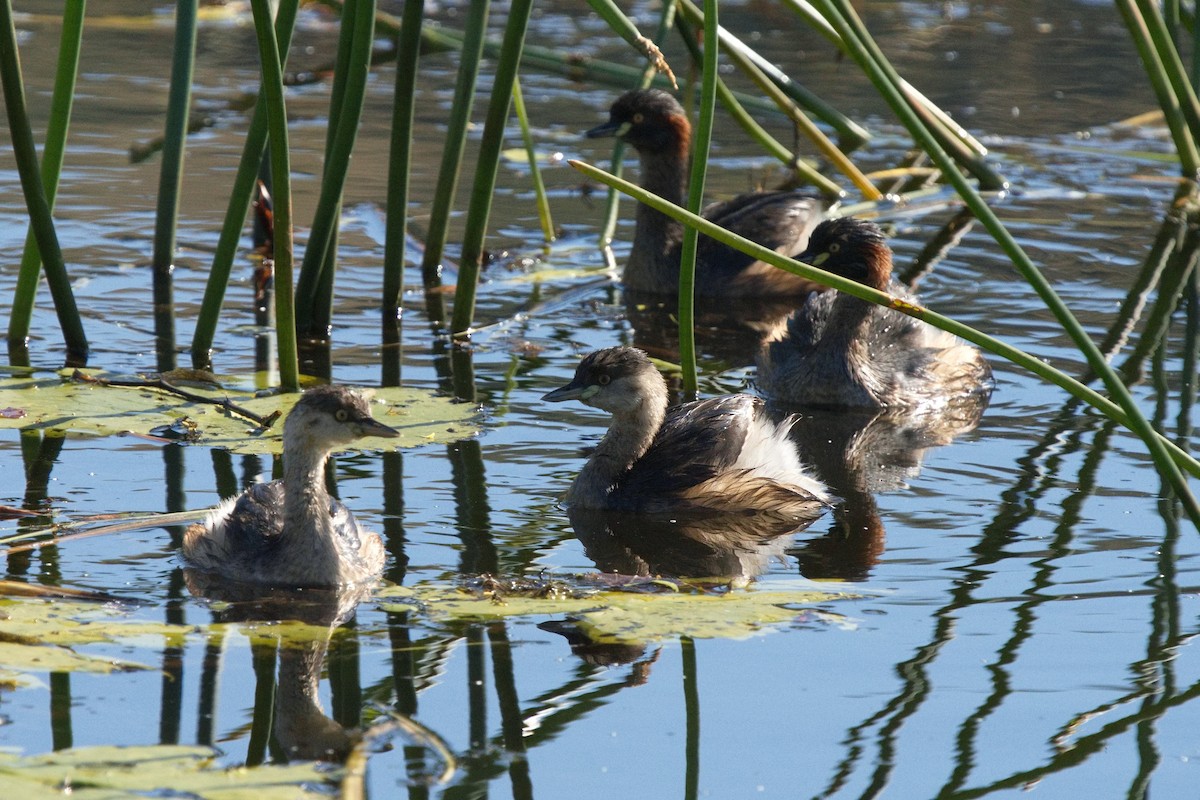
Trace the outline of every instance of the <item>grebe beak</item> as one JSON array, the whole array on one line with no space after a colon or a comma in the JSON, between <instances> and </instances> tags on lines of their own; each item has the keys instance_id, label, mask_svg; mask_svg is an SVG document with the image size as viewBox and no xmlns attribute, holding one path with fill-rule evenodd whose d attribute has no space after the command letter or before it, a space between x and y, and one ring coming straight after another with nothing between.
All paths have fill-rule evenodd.
<instances>
[{"instance_id":1,"label":"grebe beak","mask_svg":"<svg viewBox=\"0 0 1200 800\"><path fill-rule=\"evenodd\" d=\"M631 127L631 123L627 122L617 122L609 119L609 121L586 131L583 135L587 138L615 137L619 138L624 136Z\"/></svg>"},{"instance_id":2,"label":"grebe beak","mask_svg":"<svg viewBox=\"0 0 1200 800\"><path fill-rule=\"evenodd\" d=\"M383 438L397 438L401 435L399 431L372 418L367 418L356 421L355 426L356 433L361 437L371 436Z\"/></svg>"},{"instance_id":3,"label":"grebe beak","mask_svg":"<svg viewBox=\"0 0 1200 800\"><path fill-rule=\"evenodd\" d=\"M545 394L542 399L549 402L559 402L571 400L583 400L589 398L594 392L595 387L586 387L574 380L566 385ZM589 388L594 390L589 392Z\"/></svg>"}]
</instances>

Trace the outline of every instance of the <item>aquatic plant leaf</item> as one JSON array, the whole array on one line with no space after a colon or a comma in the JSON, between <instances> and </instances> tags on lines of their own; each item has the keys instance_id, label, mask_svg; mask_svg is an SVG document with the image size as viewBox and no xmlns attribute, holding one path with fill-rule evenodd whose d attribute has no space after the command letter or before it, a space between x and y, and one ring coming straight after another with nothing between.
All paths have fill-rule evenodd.
<instances>
[{"instance_id":1,"label":"aquatic plant leaf","mask_svg":"<svg viewBox=\"0 0 1200 800\"><path fill-rule=\"evenodd\" d=\"M156 429L165 430L186 417L191 434L188 440L201 445L217 446L244 453L279 453L282 449L280 423L258 435L253 422L215 405L186 401L163 390L141 387L113 386L73 380L66 376L0 376L0 428L51 429L94 435L151 435ZM383 450L454 441L475 435L480 428L477 408L415 388L372 388L374 417L400 431L399 439L366 438L356 443L355 449ZM187 391L220 401L227 399L234 405L264 417L278 410L284 414L299 397L296 393L254 398L250 393L189 387Z\"/></svg>"},{"instance_id":2,"label":"aquatic plant leaf","mask_svg":"<svg viewBox=\"0 0 1200 800\"><path fill-rule=\"evenodd\" d=\"M8 670L43 673L50 672L76 672L109 673L117 671L143 670L152 669L150 666L106 657L95 657L78 654L67 648L59 646L20 642L0 641L0 666Z\"/></svg>"},{"instance_id":3,"label":"aquatic plant leaf","mask_svg":"<svg viewBox=\"0 0 1200 800\"><path fill-rule=\"evenodd\" d=\"M128 619L122 616L120 609L111 605L99 605L93 602L67 600L17 599L0 599L0 635L9 640L21 640L39 644L76 645L103 642L128 641L140 637L181 637L195 630L190 626Z\"/></svg>"},{"instance_id":4,"label":"aquatic plant leaf","mask_svg":"<svg viewBox=\"0 0 1200 800\"><path fill-rule=\"evenodd\" d=\"M596 642L637 642L689 636L695 638L744 638L792 623L812 621L841 621L839 616L812 609L813 605L856 595L836 590L819 590L808 587L793 589L774 588L769 591L741 590L719 594L691 593L674 594L612 591L597 592L586 596L532 596L520 594L476 593L445 586L419 586L411 587L387 587L376 594L385 611L415 611L434 620L484 619L528 616L567 615Z\"/></svg>"},{"instance_id":5,"label":"aquatic plant leaf","mask_svg":"<svg viewBox=\"0 0 1200 800\"><path fill-rule=\"evenodd\" d=\"M4 689L13 690L23 688L45 688L45 684L35 677L29 674L14 670L0 668L0 689Z\"/></svg>"},{"instance_id":6,"label":"aquatic plant leaf","mask_svg":"<svg viewBox=\"0 0 1200 800\"><path fill-rule=\"evenodd\" d=\"M195 630L189 626L123 619L118 608L91 602L66 600L16 599L0 599L0 667L17 672L108 672L154 668L147 665L106 656L95 657L74 652L69 646L107 642L131 643L143 637L153 637L160 647L164 636L174 641Z\"/></svg>"},{"instance_id":7,"label":"aquatic plant leaf","mask_svg":"<svg viewBox=\"0 0 1200 800\"><path fill-rule=\"evenodd\" d=\"M24 757L0 752L0 780L8 789L18 785L27 791L12 795L27 797L43 796L51 789L57 797L66 786L72 798L133 798L164 791L173 796L192 796L218 800L264 800L329 797L328 791L321 791L316 787L329 785L336 775L311 762L226 769L212 766L219 752L202 746L151 745L130 747L104 746L78 748Z\"/></svg>"}]
</instances>

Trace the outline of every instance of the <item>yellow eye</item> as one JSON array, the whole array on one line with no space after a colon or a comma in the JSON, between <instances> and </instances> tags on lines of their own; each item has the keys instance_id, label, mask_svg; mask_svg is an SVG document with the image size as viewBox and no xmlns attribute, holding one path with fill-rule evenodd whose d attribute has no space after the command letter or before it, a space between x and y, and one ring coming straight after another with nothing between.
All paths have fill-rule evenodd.
<instances>
[{"instance_id":1,"label":"yellow eye","mask_svg":"<svg viewBox=\"0 0 1200 800\"><path fill-rule=\"evenodd\" d=\"M835 242L828 245L827 252L831 254L837 253L840 249L840 243Z\"/></svg>"},{"instance_id":2,"label":"yellow eye","mask_svg":"<svg viewBox=\"0 0 1200 800\"><path fill-rule=\"evenodd\" d=\"M340 409L335 412L335 418L340 422L344 422L348 420L349 416L348 412L344 409Z\"/></svg>"},{"instance_id":3,"label":"yellow eye","mask_svg":"<svg viewBox=\"0 0 1200 800\"><path fill-rule=\"evenodd\" d=\"M608 374L600 374L597 378L597 383L602 386L610 384L611 378Z\"/></svg>"}]
</instances>

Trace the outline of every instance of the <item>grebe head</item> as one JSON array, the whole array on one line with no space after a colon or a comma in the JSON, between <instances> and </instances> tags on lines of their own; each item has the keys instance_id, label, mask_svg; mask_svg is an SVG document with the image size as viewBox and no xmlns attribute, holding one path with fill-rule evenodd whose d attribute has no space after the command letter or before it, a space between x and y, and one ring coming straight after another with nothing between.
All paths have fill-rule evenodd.
<instances>
[{"instance_id":1,"label":"grebe head","mask_svg":"<svg viewBox=\"0 0 1200 800\"><path fill-rule=\"evenodd\" d=\"M686 152L690 145L691 126L682 107L674 97L665 91L654 89L641 89L627 92L617 99L610 108L610 118L607 122L586 132L588 138L614 136L623 140L643 153L674 151Z\"/></svg>"},{"instance_id":2,"label":"grebe head","mask_svg":"<svg viewBox=\"0 0 1200 800\"><path fill-rule=\"evenodd\" d=\"M542 399L552 402L578 400L587 405L613 413L628 413L638 410L648 397L662 397L664 407L666 400L666 385L664 379L643 351L630 347L615 347L590 353L579 365L571 383L545 394Z\"/></svg>"},{"instance_id":3,"label":"grebe head","mask_svg":"<svg viewBox=\"0 0 1200 800\"><path fill-rule=\"evenodd\" d=\"M323 385L306 390L286 418L283 431L285 448L301 447L305 450L327 452L367 436L394 438L400 435L399 431L373 419L368 401L361 395L343 386Z\"/></svg>"},{"instance_id":4,"label":"grebe head","mask_svg":"<svg viewBox=\"0 0 1200 800\"><path fill-rule=\"evenodd\" d=\"M797 260L884 291L890 282L892 267L892 255L881 229L875 223L851 217L842 217L823 221L815 228L804 252L797 256Z\"/></svg>"}]
</instances>

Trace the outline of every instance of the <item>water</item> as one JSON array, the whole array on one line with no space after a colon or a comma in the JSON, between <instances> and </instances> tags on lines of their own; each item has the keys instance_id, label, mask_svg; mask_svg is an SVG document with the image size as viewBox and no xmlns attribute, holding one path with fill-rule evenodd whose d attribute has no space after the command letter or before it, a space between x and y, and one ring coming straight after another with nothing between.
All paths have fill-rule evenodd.
<instances>
[{"instance_id":1,"label":"water","mask_svg":"<svg viewBox=\"0 0 1200 800\"><path fill-rule=\"evenodd\" d=\"M319 693L327 712L348 728L394 705L440 735L461 761L451 786L429 789L431 796L776 796L1086 796L1185 796L1195 790L1197 658L1191 649L1200 549L1195 531L1165 520L1160 482L1138 440L1066 405L1063 394L996 359L997 391L978 428L893 466L879 486L798 536L760 578L761 587L794 586L799 576L851 578L862 598L817 604L782 629L747 639L652 640L612 667L586 662L531 616L483 626L436 621L360 606L354 631L335 639ZM469 443L338 458L339 496L390 543L389 579L405 585L455 581L460 574L566 575L595 569L557 502L606 422L585 407L546 407L539 395L568 380L580 353L634 338L615 287L582 288L605 274L594 240L601 202L566 165L546 170L562 241L543 251L522 165L502 169L488 249L512 254L487 270L471 352L485 431ZM871 4L869 21L905 76L984 139L1014 190L997 211L1094 337L1105 335L1170 206L1176 172L1162 131L1112 124L1154 105L1115 11L1106 4L1014 2L954 4ZM129 146L161 134L171 35L169 25L104 24L108 14L142 12L115 2L92 9L58 224L93 348L92 365L121 374L155 369L148 269L159 161L129 164ZM160 671L57 677L0 695L0 746L27 754L94 744L214 743L228 765L254 760L254 668L246 636L233 630L219 644L211 634L77 649L154 664ZM50 458L46 501L59 521L103 513L204 508L219 500L215 470L230 468L241 482L270 474L271 461L123 438L68 438ZM218 123L190 139L176 276L180 342L188 342L246 118L226 101L256 84L252 32L244 25L214 21L201 30L196 97ZM376 70L347 189L332 361L339 382L379 382L377 295L392 70ZM174 531L159 528L74 542L8 560L6 578L106 591L138 600L132 618L208 625L214 614L186 591ZM1076 373L1082 368L1070 342L984 231L974 227L920 285L929 305ZM902 146L885 109L856 71L774 5L731 6L725 21L850 114L878 133L864 160L886 164ZM604 163L605 148L576 135L597 122L617 90L530 72L521 79L543 149ZM456 62L439 54L425 60L412 219L419 234L425 224ZM299 236L310 222L320 161L325 86L290 94ZM1179 423L1184 340L1179 319L1134 396L1172 432ZM443 389L447 357L430 341L415 269L406 296L403 368L406 385ZM240 265L217 343L217 372L245 377L254 369L248 265ZM21 51L35 114L44 114L58 32L56 4L31 3ZM534 37L603 57L626 58L575 5L539 7ZM0 163L0 291L9 292L25 230L15 170L7 155ZM727 125L719 129L712 192L743 191L769 169ZM0 434L0 504L20 505L25 497L20 436ZM402 749L373 756L368 785L375 797L409 792ZM36 366L55 369L63 359L50 303L40 300L30 351ZM298 36L296 66L315 67L331 52L333 30L313 11ZM893 245L906 265L950 214L900 219ZM740 388L752 373L733 367L720 384ZM460 9L445 6L434 17L454 27ZM621 233L627 242L633 211L625 205ZM531 314L513 317L535 299L549 301ZM702 354L710 375L722 359Z\"/></svg>"}]
</instances>

